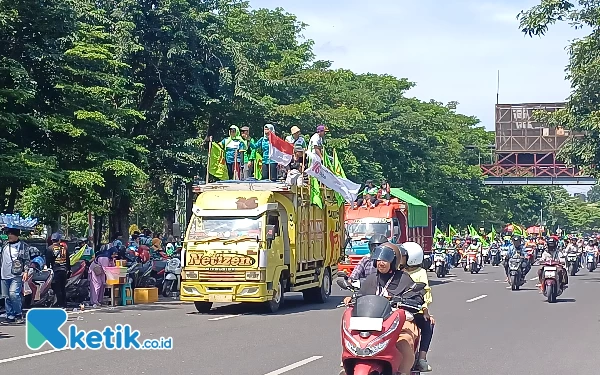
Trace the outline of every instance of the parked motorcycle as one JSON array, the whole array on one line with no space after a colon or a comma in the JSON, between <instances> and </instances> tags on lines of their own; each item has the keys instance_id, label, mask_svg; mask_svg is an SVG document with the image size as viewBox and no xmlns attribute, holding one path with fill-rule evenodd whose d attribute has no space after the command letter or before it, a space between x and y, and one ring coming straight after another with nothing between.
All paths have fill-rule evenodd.
<instances>
[{"instance_id":1,"label":"parked motorcycle","mask_svg":"<svg viewBox=\"0 0 600 375\"><path fill-rule=\"evenodd\" d=\"M66 288L66 295L67 301L81 303L85 301L89 298L89 280L87 279L86 264L85 260L80 260L71 266L71 275L67 281Z\"/></svg>"},{"instance_id":2,"label":"parked motorcycle","mask_svg":"<svg viewBox=\"0 0 600 375\"><path fill-rule=\"evenodd\" d=\"M53 280L54 274L52 269L43 270L44 261L36 261L42 257L37 257L32 260L31 265L33 271L26 281L23 286L23 305L25 308L38 307L50 307L57 303L57 299L51 285Z\"/></svg>"},{"instance_id":3,"label":"parked motorcycle","mask_svg":"<svg viewBox=\"0 0 600 375\"><path fill-rule=\"evenodd\" d=\"M545 262L543 270L542 291L548 302L552 303L556 302L556 298L562 294L563 290L560 286L561 285L558 274L558 267L560 266L560 262L552 260Z\"/></svg>"},{"instance_id":4,"label":"parked motorcycle","mask_svg":"<svg viewBox=\"0 0 600 375\"><path fill-rule=\"evenodd\" d=\"M509 276L509 281L511 286L511 290L515 291L519 290L521 286L525 283L524 274L524 263L528 261L522 258L517 254L510 258L508 262Z\"/></svg>"},{"instance_id":5,"label":"parked motorcycle","mask_svg":"<svg viewBox=\"0 0 600 375\"><path fill-rule=\"evenodd\" d=\"M346 374L363 375L377 374L386 375L394 375L402 360L402 356L395 346L406 319L412 319L412 314L418 312L422 306L402 296L394 297L390 300L382 296L374 295L356 296L361 284L358 280L351 283L346 279L338 277L337 282L341 289L351 290L353 294L352 303L343 314L342 323L342 363ZM425 284L417 282L416 287L406 293L417 293L423 290ZM419 339L418 337L413 347L418 348ZM421 373L413 370L411 375L417 375Z\"/></svg>"},{"instance_id":6,"label":"parked motorcycle","mask_svg":"<svg viewBox=\"0 0 600 375\"><path fill-rule=\"evenodd\" d=\"M578 254L575 252L569 252L566 257L566 267L568 271L570 276L575 276L579 269L579 267L580 263Z\"/></svg>"},{"instance_id":7,"label":"parked motorcycle","mask_svg":"<svg viewBox=\"0 0 600 375\"><path fill-rule=\"evenodd\" d=\"M143 264L140 260L136 260L130 264L127 271L128 275L128 280L132 287L133 288L141 288L156 287L156 279L151 276L152 270L152 261L148 261Z\"/></svg>"},{"instance_id":8,"label":"parked motorcycle","mask_svg":"<svg viewBox=\"0 0 600 375\"><path fill-rule=\"evenodd\" d=\"M175 257L168 261L165 270L165 281L163 282L162 293L163 297L168 297L172 295L172 293L178 291L179 289L181 273L182 268L180 259Z\"/></svg>"}]
</instances>

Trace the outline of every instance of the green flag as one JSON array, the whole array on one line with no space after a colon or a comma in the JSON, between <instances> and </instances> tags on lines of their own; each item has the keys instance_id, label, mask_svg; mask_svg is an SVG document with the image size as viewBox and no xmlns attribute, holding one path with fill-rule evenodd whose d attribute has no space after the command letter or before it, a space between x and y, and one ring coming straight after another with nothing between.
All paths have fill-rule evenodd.
<instances>
[{"instance_id":1,"label":"green flag","mask_svg":"<svg viewBox=\"0 0 600 375\"><path fill-rule=\"evenodd\" d=\"M208 172L216 178L221 180L225 180L229 179L228 172L225 159L225 154L223 149L216 143L212 142L209 153L208 160Z\"/></svg>"},{"instance_id":2,"label":"green flag","mask_svg":"<svg viewBox=\"0 0 600 375\"><path fill-rule=\"evenodd\" d=\"M441 230L436 226L435 225L435 229L434 236L436 239L441 236L441 237L445 237Z\"/></svg>"},{"instance_id":3,"label":"green flag","mask_svg":"<svg viewBox=\"0 0 600 375\"><path fill-rule=\"evenodd\" d=\"M255 156L254 165L254 178L257 180L262 180L262 156L260 152L256 152Z\"/></svg>"},{"instance_id":4,"label":"green flag","mask_svg":"<svg viewBox=\"0 0 600 375\"><path fill-rule=\"evenodd\" d=\"M469 234L471 237L476 236L478 236L478 234L474 227L472 225L468 225L469 233Z\"/></svg>"},{"instance_id":5,"label":"green flag","mask_svg":"<svg viewBox=\"0 0 600 375\"><path fill-rule=\"evenodd\" d=\"M310 202L315 205L322 209L323 209L323 201L321 195L321 191L319 182L316 178L312 177L309 177L310 181Z\"/></svg>"},{"instance_id":6,"label":"green flag","mask_svg":"<svg viewBox=\"0 0 600 375\"><path fill-rule=\"evenodd\" d=\"M341 162L339 161L337 153L335 149L333 149L333 153L332 154L333 158L333 162L331 166L332 167L329 167L334 174L339 177L346 178L345 172L344 171L341 165ZM339 207L345 203L345 199L338 193L336 191L335 196L335 197Z\"/></svg>"},{"instance_id":7,"label":"green flag","mask_svg":"<svg viewBox=\"0 0 600 375\"><path fill-rule=\"evenodd\" d=\"M449 225L448 230L450 239L451 238L452 238L457 235L458 232L451 226L453 225Z\"/></svg>"}]
</instances>

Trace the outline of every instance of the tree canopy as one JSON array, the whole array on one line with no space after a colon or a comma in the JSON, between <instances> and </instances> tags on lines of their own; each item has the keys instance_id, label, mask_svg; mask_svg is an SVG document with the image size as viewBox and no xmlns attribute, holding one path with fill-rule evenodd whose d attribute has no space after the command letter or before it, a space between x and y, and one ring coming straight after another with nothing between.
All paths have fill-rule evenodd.
<instances>
[{"instance_id":1,"label":"tree canopy","mask_svg":"<svg viewBox=\"0 0 600 375\"><path fill-rule=\"evenodd\" d=\"M436 222L456 225L516 222L535 225L550 193L544 188L482 186L478 157L494 139L493 133L485 130L476 118L458 113L456 103L443 104L434 100L422 101L406 94L415 83L406 78L375 74L359 74L343 69L331 69L331 62L318 60L312 50L313 42L301 36L306 25L283 9L250 9L248 2L233 0L91 0L0 1L0 212L19 210L55 225L61 217L69 214L74 225L85 226L87 212L94 212L96 221L113 231L126 232L133 217L154 228L173 221L175 206L174 186L182 182L190 189L193 178L206 174L206 138L222 139L230 125L249 126L254 137L260 137L264 123L275 123L279 134L287 134L290 127L296 125L309 135L318 124L327 124L326 148L336 148L350 180L383 179L432 205ZM563 117L572 125L583 117L589 132L597 122L594 98L582 99L592 89L586 86ZM597 136L571 158L587 162L599 157L593 145ZM584 64L595 50L582 41L571 64ZM578 87L588 83L593 73L576 71ZM528 19L539 19L545 18L534 12ZM555 8L549 16L558 17Z\"/></svg>"}]
</instances>

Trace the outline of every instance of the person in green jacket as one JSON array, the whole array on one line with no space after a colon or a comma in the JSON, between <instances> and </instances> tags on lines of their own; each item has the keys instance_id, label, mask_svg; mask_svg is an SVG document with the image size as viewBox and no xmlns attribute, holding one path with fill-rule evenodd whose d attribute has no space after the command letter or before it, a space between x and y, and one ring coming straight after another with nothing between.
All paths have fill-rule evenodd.
<instances>
[{"instance_id":1,"label":"person in green jacket","mask_svg":"<svg viewBox=\"0 0 600 375\"><path fill-rule=\"evenodd\" d=\"M246 144L244 140L241 136L239 128L235 125L231 125L229 131L229 136L221 141L221 146L225 151L225 159L230 180L231 179L235 179L235 172L241 167L243 160L243 155L246 148Z\"/></svg>"},{"instance_id":2,"label":"person in green jacket","mask_svg":"<svg viewBox=\"0 0 600 375\"><path fill-rule=\"evenodd\" d=\"M254 164L256 157L256 150L250 148L250 144L254 143L255 141L249 134L249 126L245 126L240 129L241 131L241 136L244 140L246 152L244 154L244 161L242 171L242 179L247 179L254 176Z\"/></svg>"}]
</instances>

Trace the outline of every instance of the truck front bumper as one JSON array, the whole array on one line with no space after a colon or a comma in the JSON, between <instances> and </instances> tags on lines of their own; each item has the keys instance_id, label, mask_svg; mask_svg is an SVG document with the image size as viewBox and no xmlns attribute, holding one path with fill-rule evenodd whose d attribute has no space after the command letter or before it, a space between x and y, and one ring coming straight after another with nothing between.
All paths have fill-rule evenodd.
<instances>
[{"instance_id":1,"label":"truck front bumper","mask_svg":"<svg viewBox=\"0 0 600 375\"><path fill-rule=\"evenodd\" d=\"M209 283L194 281L182 281L180 293L180 300L185 301L222 302L265 302L271 300L272 296L273 290L267 290L267 283L247 282L240 283L220 282Z\"/></svg>"}]
</instances>

